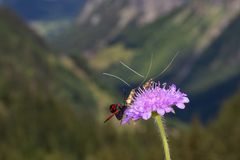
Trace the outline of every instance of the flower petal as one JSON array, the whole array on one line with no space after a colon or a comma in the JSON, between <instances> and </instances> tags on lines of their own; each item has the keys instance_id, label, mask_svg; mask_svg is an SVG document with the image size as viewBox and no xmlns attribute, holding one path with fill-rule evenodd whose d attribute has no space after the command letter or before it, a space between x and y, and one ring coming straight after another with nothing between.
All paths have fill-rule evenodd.
<instances>
[{"instance_id":1,"label":"flower petal","mask_svg":"<svg viewBox=\"0 0 240 160\"><path fill-rule=\"evenodd\" d=\"M182 103L177 103L176 106L181 109L184 109L185 107L186 106Z\"/></svg>"},{"instance_id":2,"label":"flower petal","mask_svg":"<svg viewBox=\"0 0 240 160\"><path fill-rule=\"evenodd\" d=\"M183 102L185 103L189 103L189 99L187 97L183 97Z\"/></svg>"},{"instance_id":3,"label":"flower petal","mask_svg":"<svg viewBox=\"0 0 240 160\"><path fill-rule=\"evenodd\" d=\"M151 116L151 112L146 112L148 113L144 113L143 112L142 117L144 120L148 120Z\"/></svg>"},{"instance_id":4,"label":"flower petal","mask_svg":"<svg viewBox=\"0 0 240 160\"><path fill-rule=\"evenodd\" d=\"M164 109L160 108L158 110L157 108L157 113L161 115L162 117L165 113Z\"/></svg>"},{"instance_id":5,"label":"flower petal","mask_svg":"<svg viewBox=\"0 0 240 160\"><path fill-rule=\"evenodd\" d=\"M170 107L166 107L165 109L166 113L172 112L173 109Z\"/></svg>"}]
</instances>

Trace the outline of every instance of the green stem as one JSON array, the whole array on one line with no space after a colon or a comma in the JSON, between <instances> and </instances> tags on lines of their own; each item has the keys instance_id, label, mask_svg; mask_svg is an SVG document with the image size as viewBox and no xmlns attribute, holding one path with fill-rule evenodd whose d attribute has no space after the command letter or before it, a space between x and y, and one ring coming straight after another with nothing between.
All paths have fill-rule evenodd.
<instances>
[{"instance_id":1,"label":"green stem","mask_svg":"<svg viewBox=\"0 0 240 160\"><path fill-rule=\"evenodd\" d=\"M158 115L154 117L157 123L160 133L160 135L162 140L165 156L165 160L171 160L170 155L169 147L168 145L167 138L164 127L161 116Z\"/></svg>"}]
</instances>

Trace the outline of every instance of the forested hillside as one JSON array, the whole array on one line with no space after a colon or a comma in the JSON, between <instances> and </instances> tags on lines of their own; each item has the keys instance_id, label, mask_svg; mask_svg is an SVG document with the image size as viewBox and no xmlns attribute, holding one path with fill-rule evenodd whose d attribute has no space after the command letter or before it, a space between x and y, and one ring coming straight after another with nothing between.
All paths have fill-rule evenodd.
<instances>
[{"instance_id":1,"label":"forested hillside","mask_svg":"<svg viewBox=\"0 0 240 160\"><path fill-rule=\"evenodd\" d=\"M80 69L80 66L76 72L69 67L71 63L65 57L57 58L41 39L33 32L29 28L21 19L9 10L0 8L0 36L1 40L0 47L0 118L0 128L1 138L0 152L1 154L0 159L24 159L78 159L84 157L84 151L79 147L83 144L86 144L89 139L84 136L90 136L93 132L89 130L86 132L84 120L88 119L89 124L93 124L99 115L97 111L100 105L98 104L99 92L98 86L93 89L89 86L91 82L90 78L86 76L85 71ZM105 103L104 96L101 96L101 105ZM94 111L98 114L94 117L92 113ZM76 73L82 71L82 76Z\"/></svg>"}]
</instances>

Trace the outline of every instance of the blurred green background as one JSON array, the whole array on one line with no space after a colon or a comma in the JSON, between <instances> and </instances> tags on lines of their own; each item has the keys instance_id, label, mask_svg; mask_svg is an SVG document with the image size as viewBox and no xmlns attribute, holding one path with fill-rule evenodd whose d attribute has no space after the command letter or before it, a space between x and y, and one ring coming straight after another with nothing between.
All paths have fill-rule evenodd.
<instances>
[{"instance_id":1,"label":"blurred green background","mask_svg":"<svg viewBox=\"0 0 240 160\"><path fill-rule=\"evenodd\" d=\"M148 78L158 75L169 63L176 53L180 53L165 74L155 79L169 84L174 83L184 92L188 94L190 101L185 110L176 110L176 115L170 114L166 117L166 123L172 157L173 160L240 160L240 89L240 0L234 0L106 0L0 0L0 160L147 160L156 160L163 159L162 146L154 121L139 121L135 124L121 126L115 118L105 124L103 122L109 114L109 105L113 103L122 103L125 90L130 92L130 88L114 78L102 76L103 72L111 73L121 77L135 87L139 85L142 79L121 65L118 61L123 61L141 74L146 75L151 59L153 55L152 67Z\"/></svg>"}]
</instances>

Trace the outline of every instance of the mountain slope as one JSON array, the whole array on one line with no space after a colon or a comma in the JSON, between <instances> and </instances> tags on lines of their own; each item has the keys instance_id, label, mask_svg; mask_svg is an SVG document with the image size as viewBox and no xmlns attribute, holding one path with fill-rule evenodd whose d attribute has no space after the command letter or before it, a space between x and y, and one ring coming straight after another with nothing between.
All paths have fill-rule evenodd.
<instances>
[{"instance_id":1,"label":"mountain slope","mask_svg":"<svg viewBox=\"0 0 240 160\"><path fill-rule=\"evenodd\" d=\"M80 123L82 115L78 114L79 117L77 117L76 109L70 103L70 98L64 101L57 92L54 92L54 85L59 83L55 79L57 68L50 60L50 57L54 56L39 38L14 14L8 10L0 8L0 76L0 130L1 134L0 138L1 142L0 149L0 159L4 159L8 160L15 159L21 160L28 159L66 159L81 158L82 154L72 150L70 155L69 148L84 142L84 140L77 138L80 133ZM95 101L90 97L91 102Z\"/></svg>"},{"instance_id":2,"label":"mountain slope","mask_svg":"<svg viewBox=\"0 0 240 160\"><path fill-rule=\"evenodd\" d=\"M77 65L81 58L57 57L44 43L20 18L10 11L0 7L0 77L0 142L0 159L12 160L13 159L23 160L28 159L51 159L62 160L67 159L72 160L79 159L83 159L87 153L85 151L87 145L97 143L94 137L98 126L99 120L103 121L103 114L106 107L112 100L108 93L98 86L93 79L93 75L88 74L87 66L83 64ZM93 129L89 128L90 125Z\"/></svg>"},{"instance_id":3,"label":"mountain slope","mask_svg":"<svg viewBox=\"0 0 240 160\"><path fill-rule=\"evenodd\" d=\"M237 36L240 32L239 33L240 23L240 14L236 16L236 17L227 27L216 39L216 40L211 43L202 53L191 68L191 69L188 80L184 83L192 84L189 86L193 86L203 88L203 86L208 87L207 85L209 85L214 86L214 82L224 80L224 77L228 77L230 78L235 76L239 74L239 72L238 68L240 67L238 61L239 63L240 57L240 40L238 36ZM197 75L201 75L205 81L202 81L202 83L196 82L200 77ZM203 71L208 71L207 73L203 73ZM205 82L206 84L203 83Z\"/></svg>"},{"instance_id":4,"label":"mountain slope","mask_svg":"<svg viewBox=\"0 0 240 160\"><path fill-rule=\"evenodd\" d=\"M190 57L196 54L200 54L221 32L226 26L234 15L230 12L226 12L223 6L209 6L206 3L200 10L196 10L195 5L193 4L179 8L168 15L162 18L160 18L153 23L145 26L141 28L129 27L122 33L114 39L113 39L111 44L111 48L120 44L124 44L125 48L133 51L130 57L129 64L135 69L141 73L144 74L146 71L150 61L151 54L154 54L154 59L150 77L155 75L160 72L161 68L164 68L170 61L177 51L181 52L179 56L174 64L181 62L177 60L186 58L186 61L183 61L183 63L190 63L193 58ZM117 73L123 76L122 71L117 70ZM181 80L183 75L181 75L177 78ZM109 56L111 56L111 52L108 52ZM184 72L178 70L179 74L180 73ZM111 64L114 65L115 61Z\"/></svg>"},{"instance_id":5,"label":"mountain slope","mask_svg":"<svg viewBox=\"0 0 240 160\"><path fill-rule=\"evenodd\" d=\"M191 89L193 93L193 104L195 107L191 112L198 112L203 113L202 118L206 119L210 118L212 114L216 113L221 103L233 94L237 90L239 89L240 83L240 73L239 69L240 65L239 63L240 59L240 40L238 36L239 32L240 22L240 15L238 15L220 35L209 46L205 49L192 66L186 78L181 84L185 86L190 90ZM210 104L211 108L208 106Z\"/></svg>"},{"instance_id":6,"label":"mountain slope","mask_svg":"<svg viewBox=\"0 0 240 160\"><path fill-rule=\"evenodd\" d=\"M127 0L116 1L108 0L94 0L90 1L87 1L80 13L78 19L77 17L76 23L66 29L62 35L50 38L50 42L62 51L67 52L71 52L88 51L93 52L95 49L106 45L107 42L113 37L120 32L126 27L130 25L139 26L152 22L159 16L161 16L182 5L184 1L182 0L147 0L149 1L140 0L142 1L136 0L131 1ZM64 41L64 39L68 39L68 41Z\"/></svg>"},{"instance_id":7,"label":"mountain slope","mask_svg":"<svg viewBox=\"0 0 240 160\"><path fill-rule=\"evenodd\" d=\"M69 108L74 108L78 110L84 109L89 110L94 110L96 118L100 118L102 119L108 105L113 101L111 96L101 87L96 84L97 82L95 75L91 74L87 67L86 63L80 63L86 61L79 57L57 57L31 29L16 15L7 9L1 8L0 11L0 41L1 39L0 48L0 73L1 77L0 82L0 103L5 106L10 106L14 103L28 107L38 98L47 99L54 99L57 103L69 105ZM46 106L49 106L46 101ZM27 99L30 99L28 103Z\"/></svg>"},{"instance_id":8,"label":"mountain slope","mask_svg":"<svg viewBox=\"0 0 240 160\"><path fill-rule=\"evenodd\" d=\"M10 83L25 83L21 87L31 84L26 88L33 87L31 88L37 87L36 90L45 90L55 95L63 100L78 106L79 104L93 107L98 105L94 102L99 101L93 90L89 90L89 83L92 83L93 86L97 84L87 75L88 73L79 67L76 67L81 71L83 76L79 77L76 73L67 66L70 63L66 63L51 52L41 39L24 24L24 22L17 17L7 9L1 9L0 34L2 43L0 45L1 66L2 80L1 78L2 83ZM104 91L98 87L94 87L100 92ZM17 82L10 82L15 81Z\"/></svg>"}]
</instances>

